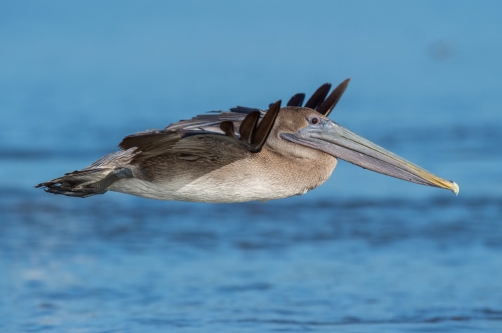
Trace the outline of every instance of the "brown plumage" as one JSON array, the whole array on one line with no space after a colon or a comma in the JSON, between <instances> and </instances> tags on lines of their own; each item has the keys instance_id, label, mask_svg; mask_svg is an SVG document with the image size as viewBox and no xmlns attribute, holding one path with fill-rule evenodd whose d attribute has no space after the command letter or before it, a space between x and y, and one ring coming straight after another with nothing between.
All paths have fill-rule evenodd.
<instances>
[{"instance_id":1,"label":"brown plumage","mask_svg":"<svg viewBox=\"0 0 502 333\"><path fill-rule=\"evenodd\" d=\"M276 199L304 193L318 186L328 179L336 165L337 160L328 154L306 147L287 142L280 138L280 133L294 132L294 128L304 123L307 116L315 112L309 108L287 107L282 109L265 145L259 153L253 153L246 146L226 136L220 135L194 135L178 140L158 155L144 159L133 158L132 161L138 161L129 166L133 172L136 179L154 184L160 184L165 190L159 189L153 193L140 186L131 189L126 179L112 185L109 189L157 199L214 202L228 202Z\"/></svg>"},{"instance_id":2,"label":"brown plumage","mask_svg":"<svg viewBox=\"0 0 502 333\"><path fill-rule=\"evenodd\" d=\"M118 146L123 150L104 157L83 170L72 172L54 180L36 185L51 193L82 197L104 193L109 190L155 199L207 202L235 202L276 199L304 193L320 185L328 179L340 158L369 169L395 177L426 185L447 188L458 193L458 187L455 183L443 180L383 149L347 130L327 118L347 87L349 80L345 80L328 96L331 84L323 84L302 108L304 94L297 94L290 99L286 108L280 108L280 101L270 105L268 112L252 108L238 107L228 112L206 114L170 125L163 130L149 131L128 136Z\"/></svg>"}]
</instances>

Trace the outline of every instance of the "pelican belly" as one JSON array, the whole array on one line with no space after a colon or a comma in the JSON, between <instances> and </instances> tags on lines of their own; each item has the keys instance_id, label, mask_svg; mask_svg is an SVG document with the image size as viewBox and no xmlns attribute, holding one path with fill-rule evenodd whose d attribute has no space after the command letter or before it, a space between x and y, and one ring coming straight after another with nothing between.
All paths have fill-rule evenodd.
<instances>
[{"instance_id":1,"label":"pelican belly","mask_svg":"<svg viewBox=\"0 0 502 333\"><path fill-rule=\"evenodd\" d=\"M240 160L202 175L195 179L189 179L185 176L160 178L153 181L142 180L137 178L123 179L113 184L109 189L115 191L152 199L200 202L225 203L252 201L257 200L264 201L283 198L295 195L301 195L325 182L331 174L336 164L336 159L329 157L331 163L326 163L322 168L308 160L300 160L280 166L271 164L266 160L261 159L257 161Z\"/></svg>"},{"instance_id":2,"label":"pelican belly","mask_svg":"<svg viewBox=\"0 0 502 333\"><path fill-rule=\"evenodd\" d=\"M304 193L309 190L304 186L284 179L281 183L268 175L254 175L245 173L236 175L229 176L225 179L221 176L226 173L224 168L208 174L181 188L174 193L176 200L210 202L241 202L259 200L264 201L283 198Z\"/></svg>"},{"instance_id":3,"label":"pelican belly","mask_svg":"<svg viewBox=\"0 0 502 333\"><path fill-rule=\"evenodd\" d=\"M272 180L261 177L249 176L245 176L241 175L224 180L220 178L221 171L210 173L192 182L180 187L176 182L152 182L134 178L130 179L123 179L113 184L110 188L111 191L125 193L147 198L161 200L175 200L179 201L223 203L240 202L259 200L263 201L288 197L290 196L303 194L316 187L299 186L292 182L279 184Z\"/></svg>"}]
</instances>

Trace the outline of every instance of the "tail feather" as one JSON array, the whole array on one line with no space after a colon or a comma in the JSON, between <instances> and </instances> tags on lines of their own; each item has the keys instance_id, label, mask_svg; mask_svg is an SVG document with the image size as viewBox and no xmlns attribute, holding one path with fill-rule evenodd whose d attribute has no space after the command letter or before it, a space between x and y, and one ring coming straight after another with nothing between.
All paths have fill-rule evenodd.
<instances>
[{"instance_id":1,"label":"tail feather","mask_svg":"<svg viewBox=\"0 0 502 333\"><path fill-rule=\"evenodd\" d=\"M106 192L106 190L95 188L94 184L98 183L105 178L113 170L107 169L86 169L69 173L68 173L61 177L50 181L38 184L36 188L42 187L47 192L55 194L62 194L67 196L80 197L86 197L98 194L102 194Z\"/></svg>"},{"instance_id":2,"label":"tail feather","mask_svg":"<svg viewBox=\"0 0 502 333\"><path fill-rule=\"evenodd\" d=\"M88 169L65 174L64 176L50 181L38 184L36 188L42 187L47 192L55 194L61 194L74 197L87 197L98 194L104 194L109 186L119 179L128 178L133 178L133 174L131 170L126 168L118 168L113 170L95 169Z\"/></svg>"},{"instance_id":3,"label":"tail feather","mask_svg":"<svg viewBox=\"0 0 502 333\"><path fill-rule=\"evenodd\" d=\"M116 181L125 178L132 178L133 174L131 170L122 166L128 163L133 156L132 152L134 149L116 152L105 156L88 167L84 169L68 173L63 176L47 182L41 183L35 186L37 188L42 188L47 192L55 194L61 194L74 197L87 197L98 194L102 194L106 192L108 187Z\"/></svg>"}]
</instances>

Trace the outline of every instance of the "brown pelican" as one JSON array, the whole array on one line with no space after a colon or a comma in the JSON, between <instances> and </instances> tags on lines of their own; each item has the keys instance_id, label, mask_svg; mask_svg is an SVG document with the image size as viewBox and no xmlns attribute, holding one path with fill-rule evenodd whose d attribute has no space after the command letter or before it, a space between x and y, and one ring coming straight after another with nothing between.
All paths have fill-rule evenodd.
<instances>
[{"instance_id":1,"label":"brown pelican","mask_svg":"<svg viewBox=\"0 0 502 333\"><path fill-rule=\"evenodd\" d=\"M153 199L219 203L277 199L305 193L326 182L340 159L379 173L424 185L448 189L458 195L459 187L455 182L443 179L365 139L327 118L350 82L348 78L328 95L331 85L323 84L302 107L305 94L296 94L289 101L286 107L281 108L281 101L271 104L267 111L237 106L229 112L208 113L167 126L164 130L147 131L125 137L119 145L122 150L108 155L82 170L72 172L54 180L36 185L51 193L79 197L85 197L110 191L120 192Z\"/></svg>"}]
</instances>

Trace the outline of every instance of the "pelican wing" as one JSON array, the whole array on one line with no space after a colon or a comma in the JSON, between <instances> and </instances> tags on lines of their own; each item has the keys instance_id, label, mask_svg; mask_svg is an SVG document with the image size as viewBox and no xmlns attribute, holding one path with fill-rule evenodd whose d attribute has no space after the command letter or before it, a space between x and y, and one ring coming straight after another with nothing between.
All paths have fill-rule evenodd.
<instances>
[{"instance_id":1,"label":"pelican wing","mask_svg":"<svg viewBox=\"0 0 502 333\"><path fill-rule=\"evenodd\" d=\"M163 130L154 130L139 133L125 137L118 146L124 150L135 148L135 160L149 158L166 152L177 142L188 136L199 135L220 135L225 136L246 147L250 152L259 152L265 143L274 123L280 108L280 103L275 103L270 105L269 111L263 111L259 109L240 106L230 109L230 112L213 112L197 116L188 120L183 120L169 125ZM350 79L347 79L340 84L328 95L332 85L327 83L318 88L304 106L311 108L326 116L333 110L347 87ZM288 101L287 105L301 107L305 98L305 93L297 93Z\"/></svg>"},{"instance_id":2,"label":"pelican wing","mask_svg":"<svg viewBox=\"0 0 502 333\"><path fill-rule=\"evenodd\" d=\"M171 124L164 129L177 131L181 130L200 131L207 131L213 133L224 133L220 127L220 124L225 121L231 121L236 131L240 131L240 126L242 122L250 113L260 111L260 119L265 116L266 111L255 108L239 106L230 109L230 112L216 111L200 115L188 120L182 120L176 123ZM326 116L333 110L350 82L350 79L346 79L341 83L327 96L332 84L327 83L318 88L309 99L305 106L313 109ZM301 107L305 98L305 93L297 93L288 101L287 106L294 106Z\"/></svg>"},{"instance_id":3,"label":"pelican wing","mask_svg":"<svg viewBox=\"0 0 502 333\"><path fill-rule=\"evenodd\" d=\"M185 138L197 135L212 136L218 136L222 139L227 140L245 147L251 152L256 153L260 151L265 143L276 120L280 108L281 100L271 105L273 106L266 112L255 110L246 114L234 112L199 116L187 121L183 121L170 125L163 130L155 130L143 132L128 136L123 139L119 145L121 149L126 150L134 148L134 154L133 161L143 160L172 151L173 147L181 140ZM238 131L239 135L237 137L233 121L238 122ZM191 151L187 151L185 155L188 160ZM233 117L238 113L240 117Z\"/></svg>"},{"instance_id":4,"label":"pelican wing","mask_svg":"<svg viewBox=\"0 0 502 333\"><path fill-rule=\"evenodd\" d=\"M262 111L254 108L237 107L231 109L231 112L216 111L196 116L188 120L184 120L168 125L164 130L177 131L184 130L210 132L224 134L220 127L220 124L225 121L232 121L237 131L240 127L240 125L249 113L259 111L260 113L260 118L264 116L266 111Z\"/></svg>"}]
</instances>

